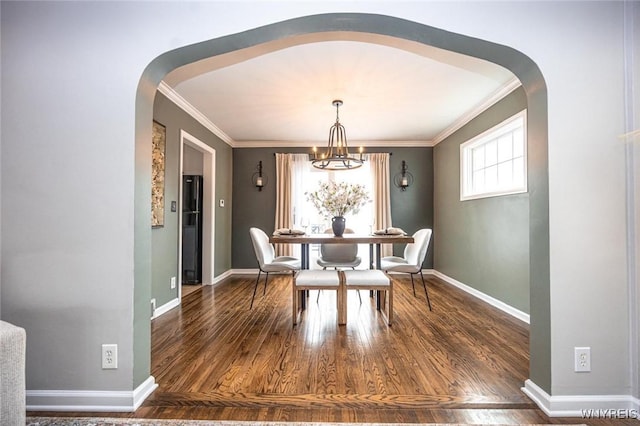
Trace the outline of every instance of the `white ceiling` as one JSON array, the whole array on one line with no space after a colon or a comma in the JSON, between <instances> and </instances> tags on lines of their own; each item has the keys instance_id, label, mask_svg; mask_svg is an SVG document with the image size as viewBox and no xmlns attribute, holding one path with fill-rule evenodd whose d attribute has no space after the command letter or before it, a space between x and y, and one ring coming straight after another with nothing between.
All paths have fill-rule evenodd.
<instances>
[{"instance_id":1,"label":"white ceiling","mask_svg":"<svg viewBox=\"0 0 640 426\"><path fill-rule=\"evenodd\" d=\"M323 41L290 47L223 67L207 60L180 68L165 78L163 92L175 96L212 124L223 138L233 146L326 146L329 128L335 121L334 99L341 99L345 103L340 109L340 122L346 127L349 146L400 145L432 145L520 84L510 71L486 61L430 47L418 54L388 46L358 41Z\"/></svg>"}]
</instances>

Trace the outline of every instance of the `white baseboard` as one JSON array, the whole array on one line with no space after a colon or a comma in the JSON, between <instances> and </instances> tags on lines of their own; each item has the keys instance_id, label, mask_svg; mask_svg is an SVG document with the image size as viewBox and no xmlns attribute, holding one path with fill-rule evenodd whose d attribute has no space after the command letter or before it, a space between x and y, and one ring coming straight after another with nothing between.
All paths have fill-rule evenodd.
<instances>
[{"instance_id":1,"label":"white baseboard","mask_svg":"<svg viewBox=\"0 0 640 426\"><path fill-rule=\"evenodd\" d=\"M26 411L61 411L102 412L134 412L153 391L158 387L153 376L149 376L142 384L132 391L87 391L65 390L26 390Z\"/></svg>"},{"instance_id":2,"label":"white baseboard","mask_svg":"<svg viewBox=\"0 0 640 426\"><path fill-rule=\"evenodd\" d=\"M525 386L521 389L527 396L535 402L542 411L550 417L580 417L584 419L606 419L610 420L619 419L640 419L640 400L630 395L570 395L552 396L538 386L532 380L525 380Z\"/></svg>"},{"instance_id":3,"label":"white baseboard","mask_svg":"<svg viewBox=\"0 0 640 426\"><path fill-rule=\"evenodd\" d=\"M511 306L480 291L454 279L436 270L423 270L423 273L430 274L439 278L447 283L452 285L474 296L491 305L516 318L528 324L530 323L530 315Z\"/></svg>"},{"instance_id":4,"label":"white baseboard","mask_svg":"<svg viewBox=\"0 0 640 426\"><path fill-rule=\"evenodd\" d=\"M177 298L171 300L163 305L157 308L152 312L152 316L151 318L152 320L157 318L163 314L174 308L179 306L181 301Z\"/></svg>"},{"instance_id":5,"label":"white baseboard","mask_svg":"<svg viewBox=\"0 0 640 426\"><path fill-rule=\"evenodd\" d=\"M233 275L235 275L234 274L233 270L228 270L226 271L214 278L214 282L211 284L209 285L214 285L218 284L224 280L225 279Z\"/></svg>"},{"instance_id":6,"label":"white baseboard","mask_svg":"<svg viewBox=\"0 0 640 426\"><path fill-rule=\"evenodd\" d=\"M253 268L255 269L233 269L229 270L230 274L228 275L256 275L260 272L258 268ZM281 272L269 272L269 276L276 275L291 275L291 271L285 271ZM261 280L263 279L261 276Z\"/></svg>"},{"instance_id":7,"label":"white baseboard","mask_svg":"<svg viewBox=\"0 0 640 426\"><path fill-rule=\"evenodd\" d=\"M150 376L146 380L133 391L133 411L137 410L146 399L158 386L155 380L154 376Z\"/></svg>"},{"instance_id":8,"label":"white baseboard","mask_svg":"<svg viewBox=\"0 0 640 426\"><path fill-rule=\"evenodd\" d=\"M258 268L255 268L251 269L233 269L229 270L231 276L232 275L249 275L256 274L260 271L259 270Z\"/></svg>"}]
</instances>

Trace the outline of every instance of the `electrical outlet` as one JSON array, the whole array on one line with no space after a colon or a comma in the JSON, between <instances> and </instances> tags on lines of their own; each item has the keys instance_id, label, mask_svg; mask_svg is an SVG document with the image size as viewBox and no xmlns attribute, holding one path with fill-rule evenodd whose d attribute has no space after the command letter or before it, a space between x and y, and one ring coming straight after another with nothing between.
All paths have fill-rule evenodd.
<instances>
[{"instance_id":1,"label":"electrical outlet","mask_svg":"<svg viewBox=\"0 0 640 426\"><path fill-rule=\"evenodd\" d=\"M590 347L574 347L574 358L575 356L574 363L575 361L574 370L576 372L591 372L591 366Z\"/></svg>"},{"instance_id":2,"label":"electrical outlet","mask_svg":"<svg viewBox=\"0 0 640 426\"><path fill-rule=\"evenodd\" d=\"M170 287L171 289L175 289L176 287L176 277L171 277L170 282Z\"/></svg>"},{"instance_id":3,"label":"electrical outlet","mask_svg":"<svg viewBox=\"0 0 640 426\"><path fill-rule=\"evenodd\" d=\"M156 309L156 300L157 299L153 298L151 300L151 312L153 318L154 314L154 313Z\"/></svg>"},{"instance_id":4,"label":"electrical outlet","mask_svg":"<svg viewBox=\"0 0 640 426\"><path fill-rule=\"evenodd\" d=\"M224 199L220 199L219 201L219 205L220 207L224 207L225 205L225 201Z\"/></svg>"},{"instance_id":5,"label":"electrical outlet","mask_svg":"<svg viewBox=\"0 0 640 426\"><path fill-rule=\"evenodd\" d=\"M102 369L117 369L117 344L102 344Z\"/></svg>"}]
</instances>

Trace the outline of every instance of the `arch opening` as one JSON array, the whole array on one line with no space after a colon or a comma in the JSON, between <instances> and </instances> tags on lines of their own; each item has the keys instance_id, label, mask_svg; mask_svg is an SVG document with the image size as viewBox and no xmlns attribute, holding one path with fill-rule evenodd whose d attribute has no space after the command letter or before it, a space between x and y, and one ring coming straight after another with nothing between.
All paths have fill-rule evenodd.
<instances>
[{"instance_id":1,"label":"arch opening","mask_svg":"<svg viewBox=\"0 0 640 426\"><path fill-rule=\"evenodd\" d=\"M549 242L549 212L547 102L547 91L544 79L537 65L522 53L511 48L394 17L380 15L335 13L297 18L180 48L163 54L149 64L142 76L137 93L135 142L136 146L135 239L134 362L134 387L149 377L150 363L150 327L148 319L141 313L147 310L150 291L150 220L149 216L151 169L150 162L151 128L155 91L161 80L167 77L172 84L191 78L198 68L187 64L200 65L209 69L230 65L285 48L307 43L336 40L369 42L397 48L420 55L425 55L434 48L482 59L500 65L509 70L520 80L527 97L528 115L529 249L530 321L530 380L548 393L551 389L551 360Z\"/></svg>"}]
</instances>

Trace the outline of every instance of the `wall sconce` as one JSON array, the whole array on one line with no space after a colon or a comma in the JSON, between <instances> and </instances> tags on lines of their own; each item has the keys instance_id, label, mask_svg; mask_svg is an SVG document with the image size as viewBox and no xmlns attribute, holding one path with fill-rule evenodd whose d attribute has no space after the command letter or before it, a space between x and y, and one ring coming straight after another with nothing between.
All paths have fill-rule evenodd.
<instances>
[{"instance_id":1,"label":"wall sconce","mask_svg":"<svg viewBox=\"0 0 640 426\"><path fill-rule=\"evenodd\" d=\"M402 160L402 165L401 172L394 176L394 182L395 186L399 187L402 191L406 191L406 188L413 184L414 178L412 174L408 170L405 160Z\"/></svg>"},{"instance_id":2,"label":"wall sconce","mask_svg":"<svg viewBox=\"0 0 640 426\"><path fill-rule=\"evenodd\" d=\"M252 182L255 187L260 191L262 191L263 187L266 186L267 180L266 176L263 176L262 169L262 161L259 161L257 168L257 172L255 172L252 176Z\"/></svg>"}]
</instances>

